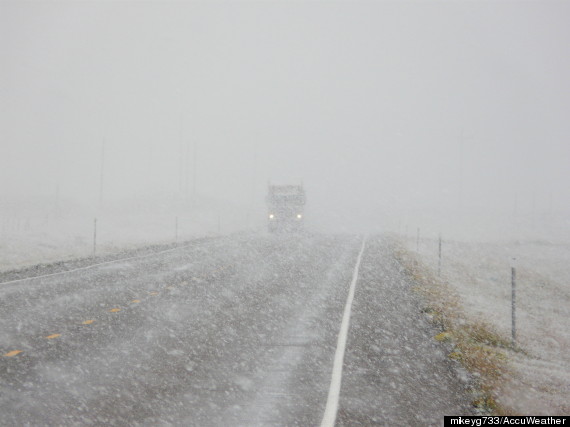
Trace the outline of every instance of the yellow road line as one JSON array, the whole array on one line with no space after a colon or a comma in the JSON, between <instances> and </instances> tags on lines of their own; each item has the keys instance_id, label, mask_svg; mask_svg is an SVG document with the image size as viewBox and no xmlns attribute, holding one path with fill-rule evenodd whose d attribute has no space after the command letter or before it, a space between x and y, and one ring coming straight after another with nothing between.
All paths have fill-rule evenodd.
<instances>
[{"instance_id":1,"label":"yellow road line","mask_svg":"<svg viewBox=\"0 0 570 427\"><path fill-rule=\"evenodd\" d=\"M3 355L3 357L13 357L23 352L22 350L13 350ZM44 338L48 339L52 339L59 338L62 334L52 334ZM95 321L94 319L90 319L82 322L83 325L92 325ZM113 313L120 312L122 308L113 308L107 311ZM150 292L146 292L150 295L153 296L159 295L159 292L155 291ZM192 277L192 281L203 280L203 277ZM225 266L214 270L217 271L223 270L230 267L229 266ZM181 286L185 286L189 285L188 281L183 281L180 284ZM133 303L139 303L142 301L138 299L135 299L130 302ZM172 285L173 286L167 286L166 289L175 289L176 286Z\"/></svg>"},{"instance_id":2,"label":"yellow road line","mask_svg":"<svg viewBox=\"0 0 570 427\"><path fill-rule=\"evenodd\" d=\"M22 350L14 350L4 354L3 357L13 357L23 352ZM55 339L61 337L61 334L52 334L44 338L48 339ZM95 321L94 319L90 319L82 322L83 325L92 325ZM122 308L113 308L108 310L109 312L113 313L120 312ZM155 291L150 292L146 292L150 295L153 296L159 295L159 292ZM183 281L179 284L182 286L186 286L189 285L188 281ZM171 290L177 288L174 284L165 288ZM139 303L142 301L138 299L135 299L130 302L133 303ZM200 277L191 277L194 281L203 279ZM227 267L223 267L215 271L222 270Z\"/></svg>"}]
</instances>

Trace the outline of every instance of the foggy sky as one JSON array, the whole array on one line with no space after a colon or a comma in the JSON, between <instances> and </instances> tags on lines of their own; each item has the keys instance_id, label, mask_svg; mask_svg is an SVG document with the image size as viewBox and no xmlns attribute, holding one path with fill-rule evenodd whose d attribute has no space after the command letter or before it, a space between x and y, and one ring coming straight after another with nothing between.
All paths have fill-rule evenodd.
<instances>
[{"instance_id":1,"label":"foggy sky","mask_svg":"<svg viewBox=\"0 0 570 427\"><path fill-rule=\"evenodd\" d=\"M570 4L563 2L157 2L0 2L0 196L55 194L93 201L99 198L102 150L104 146L104 196L108 198L134 195L187 194L195 185L198 194L262 208L267 183L304 183L313 215L340 219L350 215L362 223L379 214L455 209L512 211L515 197L520 208L569 208L570 192L570 78Z\"/></svg>"}]
</instances>

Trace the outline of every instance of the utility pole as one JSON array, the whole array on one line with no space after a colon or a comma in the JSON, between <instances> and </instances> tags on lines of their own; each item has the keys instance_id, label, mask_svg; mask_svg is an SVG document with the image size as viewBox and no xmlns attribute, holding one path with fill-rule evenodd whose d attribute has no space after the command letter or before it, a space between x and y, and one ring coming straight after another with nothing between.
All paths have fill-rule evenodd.
<instances>
[{"instance_id":1,"label":"utility pole","mask_svg":"<svg viewBox=\"0 0 570 427\"><path fill-rule=\"evenodd\" d=\"M441 276L441 270L442 252L442 238L440 233L439 235L438 254L438 276Z\"/></svg>"},{"instance_id":2,"label":"utility pole","mask_svg":"<svg viewBox=\"0 0 570 427\"><path fill-rule=\"evenodd\" d=\"M178 241L178 216L176 216L175 219L175 243L179 242Z\"/></svg>"},{"instance_id":3,"label":"utility pole","mask_svg":"<svg viewBox=\"0 0 570 427\"><path fill-rule=\"evenodd\" d=\"M194 206L196 203L196 192L197 170L197 142L198 141L194 140L193 149L193 171L192 192L192 202Z\"/></svg>"},{"instance_id":4,"label":"utility pole","mask_svg":"<svg viewBox=\"0 0 570 427\"><path fill-rule=\"evenodd\" d=\"M185 164L184 157L185 152L184 148L183 131L183 114L184 113L180 112L179 121L179 154L178 158L179 162L179 195L182 196L184 189L184 168Z\"/></svg>"},{"instance_id":5,"label":"utility pole","mask_svg":"<svg viewBox=\"0 0 570 427\"><path fill-rule=\"evenodd\" d=\"M417 234L416 247L416 252L419 253L420 237L420 229L418 226L417 230Z\"/></svg>"},{"instance_id":6,"label":"utility pole","mask_svg":"<svg viewBox=\"0 0 570 427\"><path fill-rule=\"evenodd\" d=\"M256 186L257 173L258 153L258 147L257 142L254 146L253 160L252 187L252 205L254 204L256 191L255 192Z\"/></svg>"},{"instance_id":7,"label":"utility pole","mask_svg":"<svg viewBox=\"0 0 570 427\"><path fill-rule=\"evenodd\" d=\"M184 191L185 199L188 200L190 196L189 191L189 185L190 173L189 169L190 161L190 143L189 141L185 144L184 167Z\"/></svg>"},{"instance_id":8,"label":"utility pole","mask_svg":"<svg viewBox=\"0 0 570 427\"><path fill-rule=\"evenodd\" d=\"M257 171L257 155L258 147L257 143L254 143L253 150L253 162L252 173L251 192L250 209L249 217L248 226L252 226L253 213L255 202Z\"/></svg>"},{"instance_id":9,"label":"utility pole","mask_svg":"<svg viewBox=\"0 0 570 427\"><path fill-rule=\"evenodd\" d=\"M460 213L463 214L463 190L464 168L464 130L462 129L460 134L459 141L459 178L458 182L459 186L459 198L458 200Z\"/></svg>"},{"instance_id":10,"label":"utility pole","mask_svg":"<svg viewBox=\"0 0 570 427\"><path fill-rule=\"evenodd\" d=\"M56 184L55 207L55 214L56 218L59 218L60 214L60 185L58 181Z\"/></svg>"},{"instance_id":11,"label":"utility pole","mask_svg":"<svg viewBox=\"0 0 570 427\"><path fill-rule=\"evenodd\" d=\"M533 228L536 224L537 215L536 200L536 192L533 192L532 197L532 215L531 220L532 218L532 222Z\"/></svg>"},{"instance_id":12,"label":"utility pole","mask_svg":"<svg viewBox=\"0 0 570 427\"><path fill-rule=\"evenodd\" d=\"M105 140L104 138L101 147L100 171L100 188L99 201L100 207L102 207L103 201L104 176L105 151Z\"/></svg>"},{"instance_id":13,"label":"utility pole","mask_svg":"<svg viewBox=\"0 0 570 427\"><path fill-rule=\"evenodd\" d=\"M96 253L97 232L97 220L95 217L94 221L94 225L93 240L93 257L95 257Z\"/></svg>"}]
</instances>

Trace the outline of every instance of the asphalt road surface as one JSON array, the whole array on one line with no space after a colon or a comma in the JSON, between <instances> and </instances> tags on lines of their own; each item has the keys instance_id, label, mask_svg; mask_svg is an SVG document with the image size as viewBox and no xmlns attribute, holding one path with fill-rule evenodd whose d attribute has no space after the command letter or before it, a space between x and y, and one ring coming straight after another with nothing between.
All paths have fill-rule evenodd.
<instances>
[{"instance_id":1,"label":"asphalt road surface","mask_svg":"<svg viewBox=\"0 0 570 427\"><path fill-rule=\"evenodd\" d=\"M199 240L166 250L156 250L86 268L86 264L41 267L13 275L0 273L0 426L28 425L261 426L320 426L325 410L341 322L362 238L357 236L283 236L243 235ZM420 304L385 238L381 236L367 238L356 284L344 359L336 425L361 425L408 426L443 425L443 415L470 415L469 396L456 368L433 337L437 333L420 312ZM26 276L41 276L21 281Z\"/></svg>"}]
</instances>

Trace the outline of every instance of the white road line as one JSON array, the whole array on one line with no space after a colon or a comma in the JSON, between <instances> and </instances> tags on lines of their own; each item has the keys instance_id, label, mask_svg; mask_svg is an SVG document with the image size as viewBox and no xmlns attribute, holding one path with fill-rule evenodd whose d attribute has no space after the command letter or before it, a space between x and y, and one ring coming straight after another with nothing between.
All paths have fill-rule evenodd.
<instances>
[{"instance_id":1,"label":"white road line","mask_svg":"<svg viewBox=\"0 0 570 427\"><path fill-rule=\"evenodd\" d=\"M104 265L121 262L129 260L146 258L151 256L169 252L190 247L191 245L186 245L186 246L174 248L149 254L114 260L78 268L45 275L36 276L9 281L0 283L0 286L3 285L20 282L49 277L61 275L78 271L85 270Z\"/></svg>"},{"instance_id":2,"label":"white road line","mask_svg":"<svg viewBox=\"0 0 570 427\"><path fill-rule=\"evenodd\" d=\"M321 427L334 427L337 414L340 391L344 356L349 326L352 302L354 298L355 288L358 277L358 273L363 253L365 248L366 238L363 238L361 249L355 266L347 300L345 307L342 321L340 331L338 336L331 381L325 410L323 418L321 423Z\"/></svg>"}]
</instances>

